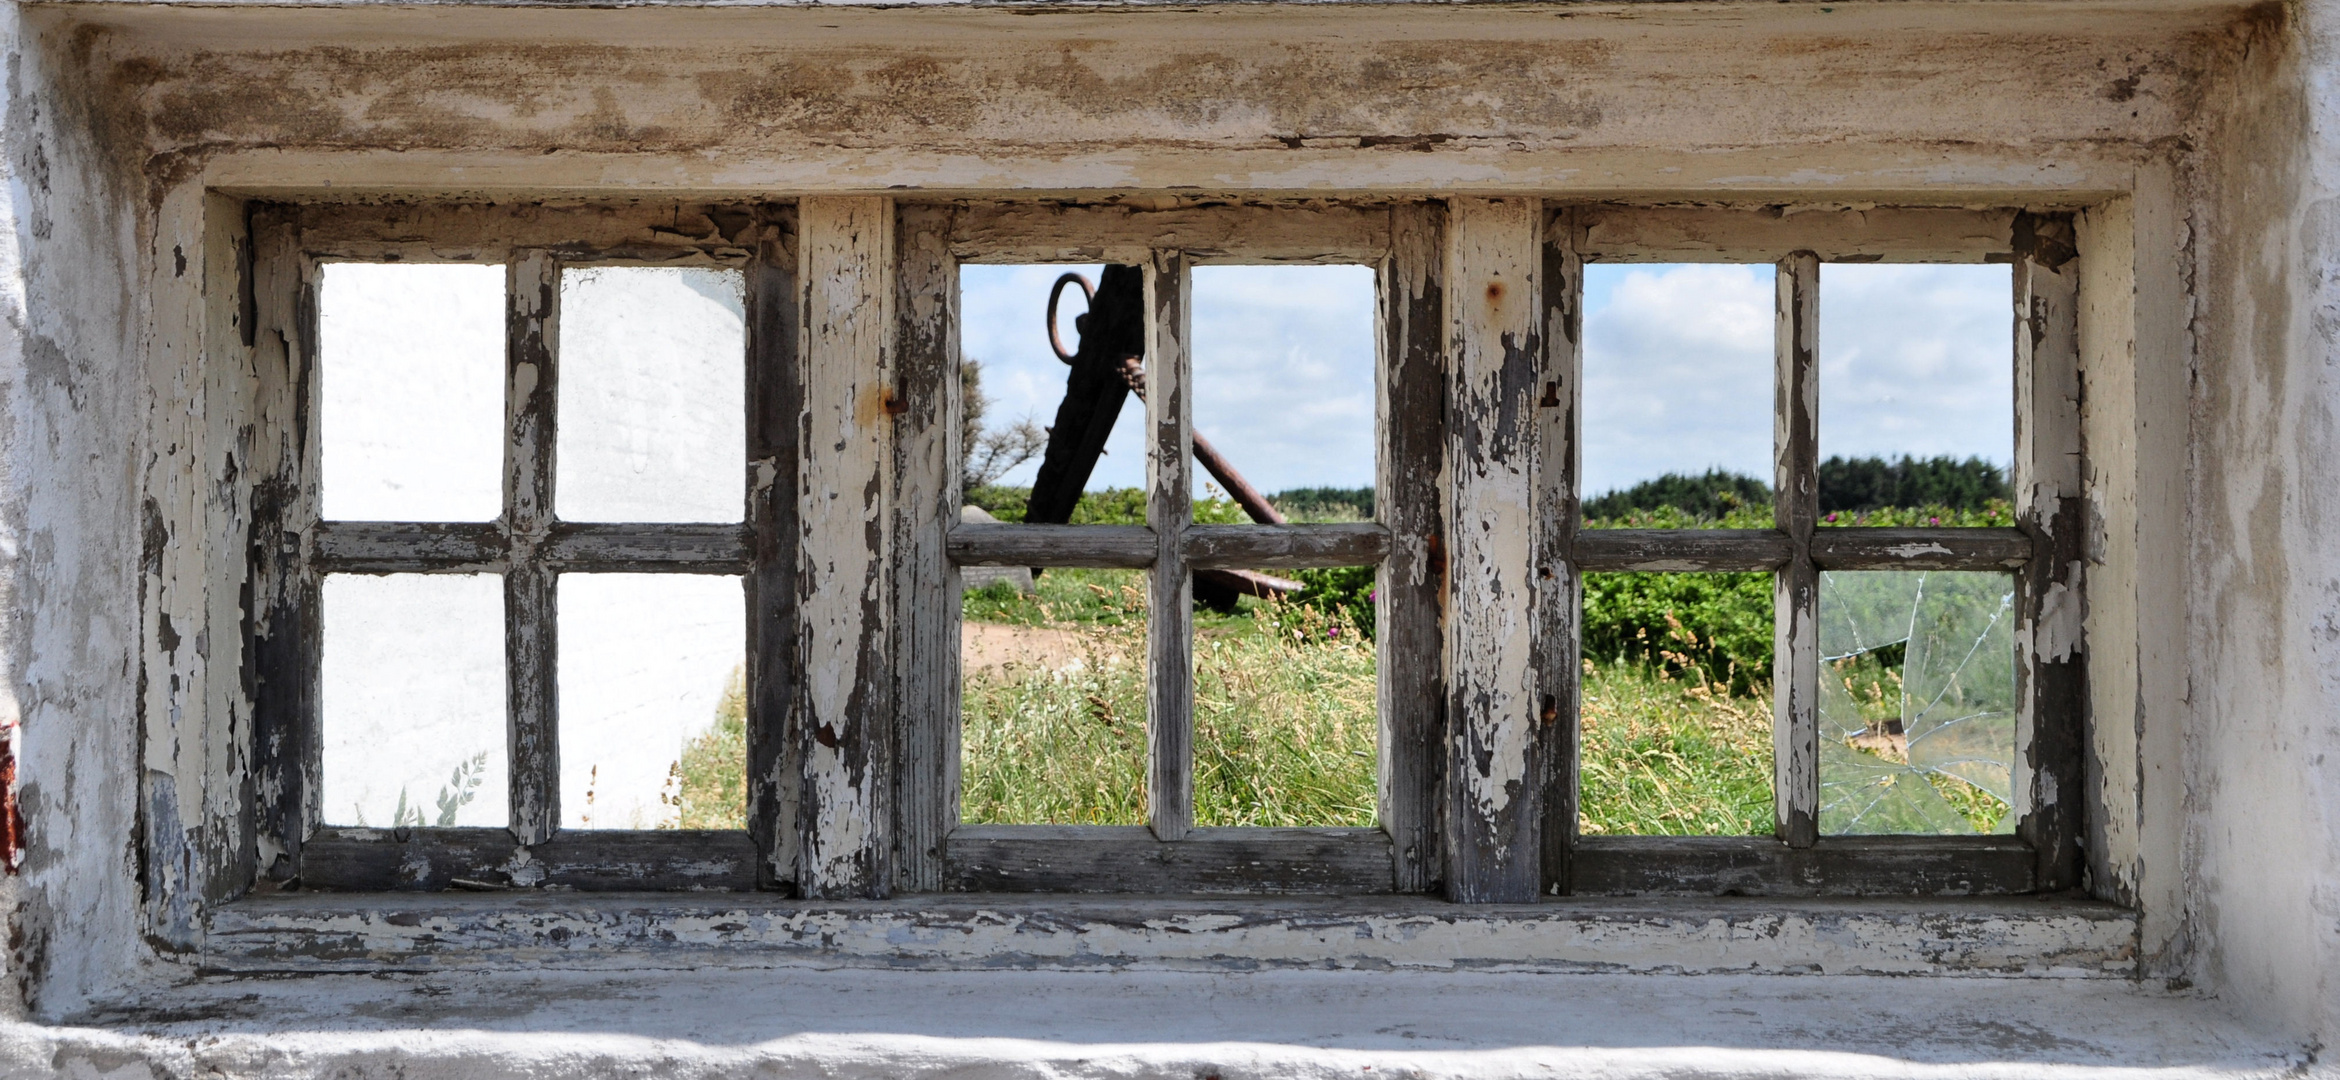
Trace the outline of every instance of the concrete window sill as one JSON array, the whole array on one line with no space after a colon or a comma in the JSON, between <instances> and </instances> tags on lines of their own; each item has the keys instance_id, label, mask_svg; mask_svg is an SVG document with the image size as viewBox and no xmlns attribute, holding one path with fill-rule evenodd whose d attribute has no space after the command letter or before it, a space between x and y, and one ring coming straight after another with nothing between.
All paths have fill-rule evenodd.
<instances>
[{"instance_id":1,"label":"concrete window sill","mask_svg":"<svg viewBox=\"0 0 2340 1080\"><path fill-rule=\"evenodd\" d=\"M1528 905L1462 906L1420 897L1276 898L1168 898L958 894L871 901L808 902L753 894L310 894L246 899L212 912L198 964L206 972L288 973L675 967L748 968L790 965L935 969L1178 970L1346 969L1450 971L2000 975L2119 978L2134 972L2137 926L2133 912L2093 901L2031 897L1976 899L1583 898Z\"/></svg>"},{"instance_id":2,"label":"concrete window sill","mask_svg":"<svg viewBox=\"0 0 2340 1080\"><path fill-rule=\"evenodd\" d=\"M1754 1077L2252 1077L2281 1075L2311 1059L2305 1051L2251 1031L2204 998L2120 980L1297 971L1247 973L815 970L523 972L206 978L99 1007L60 1025L0 1024L0 1075L323 1078L632 1077L903 1077L1164 1078L1513 1076Z\"/></svg>"}]
</instances>

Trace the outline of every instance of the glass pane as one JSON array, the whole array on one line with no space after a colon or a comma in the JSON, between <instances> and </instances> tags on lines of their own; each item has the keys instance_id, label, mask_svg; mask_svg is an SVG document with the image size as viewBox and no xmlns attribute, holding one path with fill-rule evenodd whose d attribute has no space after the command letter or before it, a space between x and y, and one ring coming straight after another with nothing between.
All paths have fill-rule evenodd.
<instances>
[{"instance_id":1,"label":"glass pane","mask_svg":"<svg viewBox=\"0 0 2340 1080\"><path fill-rule=\"evenodd\" d=\"M2012 267L2005 265L1826 264L1820 269L1820 506L1823 525L1938 526L2011 525L2007 478L2014 450Z\"/></svg>"},{"instance_id":2,"label":"glass pane","mask_svg":"<svg viewBox=\"0 0 2340 1080\"><path fill-rule=\"evenodd\" d=\"M1594 573L1583 577L1583 673L1580 722L1580 830L1589 835L1764 835L1774 832L1771 672L1773 641L1773 580L1768 573Z\"/></svg>"},{"instance_id":3,"label":"glass pane","mask_svg":"<svg viewBox=\"0 0 2340 1080\"><path fill-rule=\"evenodd\" d=\"M558 579L558 676L562 827L584 829L745 828L745 721L743 676L746 625L743 578L732 576L676 574L572 574Z\"/></svg>"},{"instance_id":4,"label":"glass pane","mask_svg":"<svg viewBox=\"0 0 2340 1080\"><path fill-rule=\"evenodd\" d=\"M2015 743L2014 578L1995 572L1826 572L1820 590L1822 831L1833 834L1956 834L2013 832L2011 805Z\"/></svg>"},{"instance_id":5,"label":"glass pane","mask_svg":"<svg viewBox=\"0 0 2340 1080\"><path fill-rule=\"evenodd\" d=\"M1378 441L1376 435L1376 272L1367 266L1307 265L1299 266L1202 266L1192 271L1194 520L1211 524L1259 521L1262 507L1245 494L1255 492L1275 516L1294 521L1353 521L1373 519Z\"/></svg>"},{"instance_id":6,"label":"glass pane","mask_svg":"<svg viewBox=\"0 0 2340 1080\"><path fill-rule=\"evenodd\" d=\"M574 521L734 522L743 516L745 478L744 275L729 269L660 267L565 268L561 276L556 477L558 517Z\"/></svg>"},{"instance_id":7,"label":"glass pane","mask_svg":"<svg viewBox=\"0 0 2340 1080\"><path fill-rule=\"evenodd\" d=\"M431 826L501 827L508 823L505 631L502 578L498 575L328 575L322 585L322 816L325 823L366 827Z\"/></svg>"},{"instance_id":8,"label":"glass pane","mask_svg":"<svg viewBox=\"0 0 2340 1080\"><path fill-rule=\"evenodd\" d=\"M505 269L490 265L328 263L323 267L319 301L322 513L330 520L487 521L500 515L502 498L505 340Z\"/></svg>"},{"instance_id":9,"label":"glass pane","mask_svg":"<svg viewBox=\"0 0 2340 1080\"><path fill-rule=\"evenodd\" d=\"M1296 589L1266 597L1246 597L1236 613L1198 612L1194 623L1194 797L1198 826L1369 826L1377 822L1377 694L1373 566L1279 571ZM1198 585L1213 572L1196 571Z\"/></svg>"},{"instance_id":10,"label":"glass pane","mask_svg":"<svg viewBox=\"0 0 2340 1080\"><path fill-rule=\"evenodd\" d=\"M1000 520L1088 524L1144 524L1147 436L1144 405L1121 374L1122 357L1143 355L1144 313L1141 270L1088 264L961 266L962 479L967 502ZM1086 342L1091 352L1079 366L1059 358L1051 342L1048 318L1051 292L1068 273L1080 279L1061 290L1056 315L1056 342L1075 357ZM1051 439L1058 443L1056 464L1047 461ZM1093 329L1086 314L1093 305L1100 315ZM1037 486L1042 506L1035 514L1030 506ZM1088 289L1100 293L1094 302L1086 299Z\"/></svg>"},{"instance_id":11,"label":"glass pane","mask_svg":"<svg viewBox=\"0 0 2340 1080\"><path fill-rule=\"evenodd\" d=\"M1032 581L1012 575L978 575L962 597L961 690L962 746L960 818L968 824L1142 825L1147 821L1145 647L1148 604L1142 571L1058 568Z\"/></svg>"},{"instance_id":12,"label":"glass pane","mask_svg":"<svg viewBox=\"0 0 2340 1080\"><path fill-rule=\"evenodd\" d=\"M1685 264L1589 264L1585 269L1581 509L1586 527L1772 527L1775 269L1769 265Z\"/></svg>"}]
</instances>

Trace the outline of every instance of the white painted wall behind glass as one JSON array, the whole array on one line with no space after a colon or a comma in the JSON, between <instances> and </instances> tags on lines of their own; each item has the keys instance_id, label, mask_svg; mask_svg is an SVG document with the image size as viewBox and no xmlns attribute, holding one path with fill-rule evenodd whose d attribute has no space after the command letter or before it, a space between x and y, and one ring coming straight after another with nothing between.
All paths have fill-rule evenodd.
<instances>
[{"instance_id":1,"label":"white painted wall behind glass","mask_svg":"<svg viewBox=\"0 0 2340 1080\"><path fill-rule=\"evenodd\" d=\"M505 345L505 268L491 265L328 263L323 268L320 289L320 356L322 513L329 520L487 521L501 512Z\"/></svg>"},{"instance_id":2,"label":"white painted wall behind glass","mask_svg":"<svg viewBox=\"0 0 2340 1080\"><path fill-rule=\"evenodd\" d=\"M557 516L570 521L733 522L743 519L745 464L744 370L745 366L744 279L738 270L666 267L595 267L566 269L561 275L556 476Z\"/></svg>"},{"instance_id":3,"label":"white painted wall behind glass","mask_svg":"<svg viewBox=\"0 0 2340 1080\"><path fill-rule=\"evenodd\" d=\"M741 577L677 574L563 574L558 581L559 641L558 673L561 821L563 828L668 828L678 823L679 765L685 745L713 725L719 701L745 656L745 599Z\"/></svg>"},{"instance_id":4,"label":"white painted wall behind glass","mask_svg":"<svg viewBox=\"0 0 2340 1080\"><path fill-rule=\"evenodd\" d=\"M505 649L503 579L493 574L327 575L322 594L323 651L320 695L323 720L321 804L325 824L389 827L401 824L495 827L508 822Z\"/></svg>"}]
</instances>

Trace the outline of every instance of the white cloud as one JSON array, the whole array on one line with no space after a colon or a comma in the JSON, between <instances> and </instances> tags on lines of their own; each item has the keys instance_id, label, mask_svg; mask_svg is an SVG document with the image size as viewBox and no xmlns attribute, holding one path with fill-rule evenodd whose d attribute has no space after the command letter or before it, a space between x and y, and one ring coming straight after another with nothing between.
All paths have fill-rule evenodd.
<instances>
[{"instance_id":1,"label":"white cloud","mask_svg":"<svg viewBox=\"0 0 2340 1080\"><path fill-rule=\"evenodd\" d=\"M2013 458L2013 309L2011 271L2008 265L1829 265L1821 269L1820 384L1821 453L1825 456L1979 456L2004 466Z\"/></svg>"},{"instance_id":2,"label":"white cloud","mask_svg":"<svg viewBox=\"0 0 2340 1080\"><path fill-rule=\"evenodd\" d=\"M1195 427L1220 448L1250 482L1268 492L1303 486L1370 486L1374 479L1374 272L1368 267L1211 266L1194 271ZM1059 274L1070 269L1096 279L1096 266L968 266L962 269L962 349L984 363L984 390L994 400L988 422L996 426L1027 416L1049 425L1062 396L1067 369L1048 348L1043 319L1048 289ZM1091 480L1090 487L1144 485L1143 411L1134 398L1125 409ZM1037 471L1037 460L1006 475L1004 483L1028 484ZM1081 310L1077 295L1068 297L1062 319L1067 345L1073 342L1069 315Z\"/></svg>"},{"instance_id":3,"label":"white cloud","mask_svg":"<svg viewBox=\"0 0 2340 1080\"><path fill-rule=\"evenodd\" d=\"M1715 466L1766 479L1771 471L1773 376L1773 272L1770 266L1716 265L1597 265L1588 266L1583 389L1583 492L1594 496L1669 472L1699 473Z\"/></svg>"}]
</instances>

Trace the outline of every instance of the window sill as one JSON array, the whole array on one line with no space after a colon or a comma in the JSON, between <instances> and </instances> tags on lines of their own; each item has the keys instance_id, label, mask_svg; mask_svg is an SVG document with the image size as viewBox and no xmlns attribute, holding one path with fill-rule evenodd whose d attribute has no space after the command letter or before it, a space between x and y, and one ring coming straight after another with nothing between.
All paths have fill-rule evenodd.
<instances>
[{"instance_id":1,"label":"window sill","mask_svg":"<svg viewBox=\"0 0 2340 1080\"><path fill-rule=\"evenodd\" d=\"M216 973L422 972L452 970L822 967L1234 971L1287 968L1399 970L1677 973L2007 975L2126 978L2134 973L2137 924L2133 912L2093 901L2034 897L1894 899L1582 898L1527 905L1462 906L1422 897L1226 898L1085 897L1025 894L945 894L880 901L801 901L755 894L468 893L462 894L298 894L241 899L210 914L200 967Z\"/></svg>"}]
</instances>

